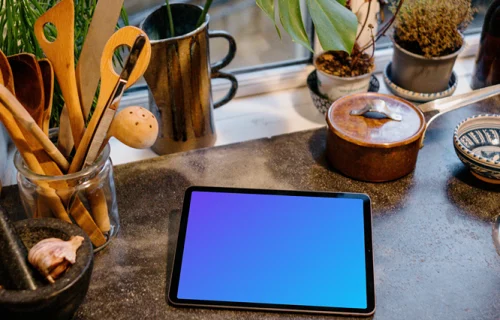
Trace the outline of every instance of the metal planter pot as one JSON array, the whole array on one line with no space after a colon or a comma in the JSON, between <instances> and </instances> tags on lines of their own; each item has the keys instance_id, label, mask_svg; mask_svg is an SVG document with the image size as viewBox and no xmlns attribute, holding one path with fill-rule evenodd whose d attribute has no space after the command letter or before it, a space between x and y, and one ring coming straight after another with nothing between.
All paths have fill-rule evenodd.
<instances>
[{"instance_id":1,"label":"metal planter pot","mask_svg":"<svg viewBox=\"0 0 500 320\"><path fill-rule=\"evenodd\" d=\"M412 53L402 48L393 40L394 47L391 71L392 81L399 86L407 90L420 93L432 93L444 91L448 88L450 79L456 59L465 46L465 41L460 49L452 54L440 57L427 58L423 56Z\"/></svg>"}]
</instances>

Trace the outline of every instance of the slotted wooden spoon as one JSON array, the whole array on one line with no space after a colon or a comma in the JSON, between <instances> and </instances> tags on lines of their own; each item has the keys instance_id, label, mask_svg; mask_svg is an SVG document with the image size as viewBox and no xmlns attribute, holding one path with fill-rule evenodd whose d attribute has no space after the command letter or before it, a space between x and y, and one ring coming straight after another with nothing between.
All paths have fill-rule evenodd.
<instances>
[{"instance_id":1,"label":"slotted wooden spoon","mask_svg":"<svg viewBox=\"0 0 500 320\"><path fill-rule=\"evenodd\" d=\"M78 147L85 129L85 123L79 99L75 71L74 46L74 0L62 0L37 19L34 27L35 35L40 45L48 59L52 62L56 76L67 106L75 146ZM52 24L55 28L57 32L57 38L52 42L47 39L44 32L44 27L48 24Z\"/></svg>"}]
</instances>

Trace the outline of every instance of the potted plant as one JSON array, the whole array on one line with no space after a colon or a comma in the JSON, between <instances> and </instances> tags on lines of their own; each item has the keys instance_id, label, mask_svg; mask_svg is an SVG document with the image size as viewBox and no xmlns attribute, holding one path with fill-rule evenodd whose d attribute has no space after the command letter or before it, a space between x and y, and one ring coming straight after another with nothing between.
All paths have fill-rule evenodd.
<instances>
[{"instance_id":1,"label":"potted plant","mask_svg":"<svg viewBox=\"0 0 500 320\"><path fill-rule=\"evenodd\" d=\"M215 145L216 137L213 115L213 109L223 105L231 100L235 95L237 88L237 82L235 76L219 71L233 60L236 50L236 44L234 39L227 33L223 31L209 31L209 17L207 13L213 1L208 0L203 7L185 3L171 3L167 0L165 4L154 11L141 23L141 27L150 38L152 47L151 61L144 77L148 85L150 110L155 114L159 122L159 136L152 148L157 154L166 154L190 150L195 148L208 147ZM211 65L209 53L209 38L221 37L229 41L229 51L227 56L222 60ZM213 102L211 88L211 78L224 78L230 80L232 84L231 90L221 101Z\"/></svg>"},{"instance_id":2,"label":"potted plant","mask_svg":"<svg viewBox=\"0 0 500 320\"><path fill-rule=\"evenodd\" d=\"M379 33L375 34L377 14L383 1L373 0L352 0L348 1L342 0L335 1L325 0L306 0L307 6L316 30L317 35L324 52L315 57L314 62L317 72L319 92L331 100L335 100L342 96L353 93L368 91L372 71L375 69L373 57L374 49L374 43L386 32L393 20L381 29ZM281 24L286 32L291 36L294 41L313 51L302 21L302 15L298 1L279 1L278 9ZM274 22L275 9L273 0L257 0L257 4L265 11Z\"/></svg>"},{"instance_id":3,"label":"potted plant","mask_svg":"<svg viewBox=\"0 0 500 320\"><path fill-rule=\"evenodd\" d=\"M464 47L464 38L461 33L471 22L475 11L471 6L471 0L415 0L404 2L396 16L393 35L394 51L390 70L392 81L397 85L407 90L419 93L435 93L447 90L455 61L458 55Z\"/></svg>"}]
</instances>

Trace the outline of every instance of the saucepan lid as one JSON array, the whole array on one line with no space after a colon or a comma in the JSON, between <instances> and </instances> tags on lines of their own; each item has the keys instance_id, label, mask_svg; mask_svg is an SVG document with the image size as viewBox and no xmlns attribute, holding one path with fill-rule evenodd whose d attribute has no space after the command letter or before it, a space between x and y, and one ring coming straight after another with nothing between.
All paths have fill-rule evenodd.
<instances>
[{"instance_id":1,"label":"saucepan lid","mask_svg":"<svg viewBox=\"0 0 500 320\"><path fill-rule=\"evenodd\" d=\"M326 118L329 129L341 138L357 145L369 147L384 148L391 148L409 144L421 138L426 127L424 115L418 108L411 103L403 99L397 97L376 93L360 93L341 98L333 103L328 112Z\"/></svg>"}]
</instances>

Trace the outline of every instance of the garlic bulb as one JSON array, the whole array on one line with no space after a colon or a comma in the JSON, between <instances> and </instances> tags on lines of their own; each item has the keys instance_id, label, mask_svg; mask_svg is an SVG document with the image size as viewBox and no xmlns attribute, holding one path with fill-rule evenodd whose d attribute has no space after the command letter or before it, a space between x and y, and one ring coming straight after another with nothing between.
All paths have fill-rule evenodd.
<instances>
[{"instance_id":1,"label":"garlic bulb","mask_svg":"<svg viewBox=\"0 0 500 320\"><path fill-rule=\"evenodd\" d=\"M35 268L39 270L44 277L51 283L65 272L68 267L76 262L76 252L84 240L84 238L80 236L75 236L66 241L55 238L44 239L31 248L28 255L28 260Z\"/></svg>"}]
</instances>

